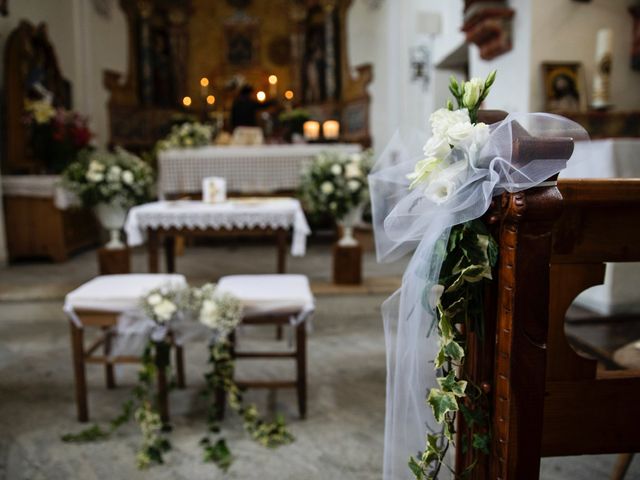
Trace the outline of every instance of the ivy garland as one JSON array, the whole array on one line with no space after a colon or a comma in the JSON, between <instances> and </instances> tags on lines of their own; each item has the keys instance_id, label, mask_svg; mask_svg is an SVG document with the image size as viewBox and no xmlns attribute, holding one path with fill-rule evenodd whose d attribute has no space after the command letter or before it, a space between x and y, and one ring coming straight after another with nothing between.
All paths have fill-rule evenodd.
<instances>
[{"instance_id":1,"label":"ivy garland","mask_svg":"<svg viewBox=\"0 0 640 480\"><path fill-rule=\"evenodd\" d=\"M293 442L295 437L287 430L283 417L278 415L273 422L267 422L260 415L255 405L244 406L241 390L233 379L234 365L229 337L239 323L241 310L239 302L229 295L215 295L215 286L209 284L197 289L188 289L181 291L153 290L143 300L142 309L158 323L162 323L157 312L175 312L183 310L188 314L195 314L201 322L214 330L213 340L209 346L209 363L212 369L204 374L205 384L202 394L208 404L207 417L208 434L200 441L204 461L213 463L226 472L233 463L233 455L221 433L220 418L220 407L216 401L216 392L224 392L230 408L242 418L245 431L257 442L266 447L273 448ZM161 422L154 390L154 380L158 368L170 368L170 345L167 341L155 342L149 340L141 359L142 365L138 374L138 383L132 393L132 398L123 403L121 413L109 423L107 428L94 425L78 433L61 435L64 442L83 443L105 440L133 418L139 426L142 436L142 444L136 455L136 463L139 469L145 469L154 464L164 464L163 455L172 448L166 434L172 429ZM209 434L219 435L216 441L211 441ZM161 306L160 310L153 311L153 306Z\"/></svg>"},{"instance_id":2,"label":"ivy garland","mask_svg":"<svg viewBox=\"0 0 640 480\"><path fill-rule=\"evenodd\" d=\"M463 477L475 467L479 454L488 454L490 441L488 401L482 389L465 377L463 368L467 346L467 332L474 332L481 338L484 334L483 298L485 282L491 279L492 268L497 264L498 246L480 219L476 219L452 227L448 239L442 239L436 246L444 258L439 277L438 285L430 286L424 293L425 303L436 302L434 323L430 330L436 329L439 337L439 350L434 361L437 377L438 387L430 389L426 401L433 411L436 422L442 426L440 431L427 433L424 451L409 459L409 467L417 480L431 480L437 478L443 467L447 469L458 478ZM477 79L460 83L452 76L449 89L454 96L460 109L467 109L472 123L477 123L478 110L481 103L486 97L495 79L494 71L484 81ZM464 452L472 449L475 453L475 459L465 471L457 474L446 462L446 456L449 448L454 442L456 418L459 411L472 432L461 440L462 445L455 445ZM454 110L452 102L448 100L447 109Z\"/></svg>"}]
</instances>

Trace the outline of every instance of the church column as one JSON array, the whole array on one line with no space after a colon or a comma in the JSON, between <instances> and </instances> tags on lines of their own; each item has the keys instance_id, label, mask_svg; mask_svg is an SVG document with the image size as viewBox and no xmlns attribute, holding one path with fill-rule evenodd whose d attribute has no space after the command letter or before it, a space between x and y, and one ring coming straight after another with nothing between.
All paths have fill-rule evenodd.
<instances>
[{"instance_id":1,"label":"church column","mask_svg":"<svg viewBox=\"0 0 640 480\"><path fill-rule=\"evenodd\" d=\"M174 81L176 98L171 100L177 103L182 98L188 94L187 90L188 44L187 26L188 14L183 6L177 6L171 8L169 12L170 34L170 44L172 64L172 76Z\"/></svg>"},{"instance_id":2,"label":"church column","mask_svg":"<svg viewBox=\"0 0 640 480\"><path fill-rule=\"evenodd\" d=\"M139 52L140 66L139 79L140 97L143 105L150 105L153 101L153 88L151 48L151 35L149 22L153 9L152 3L148 0L139 0L138 5L139 21Z\"/></svg>"},{"instance_id":3,"label":"church column","mask_svg":"<svg viewBox=\"0 0 640 480\"><path fill-rule=\"evenodd\" d=\"M307 12L306 7L297 1L293 0L290 7L290 18L293 26L291 36L291 58L292 62L291 87L298 98L304 98L302 75L304 64L305 40L305 23Z\"/></svg>"},{"instance_id":4,"label":"church column","mask_svg":"<svg viewBox=\"0 0 640 480\"><path fill-rule=\"evenodd\" d=\"M325 16L325 62L326 64L325 79L327 99L335 101L337 88L336 81L336 65L335 42L335 23L334 18L335 4L335 0L325 0L324 4Z\"/></svg>"}]
</instances>

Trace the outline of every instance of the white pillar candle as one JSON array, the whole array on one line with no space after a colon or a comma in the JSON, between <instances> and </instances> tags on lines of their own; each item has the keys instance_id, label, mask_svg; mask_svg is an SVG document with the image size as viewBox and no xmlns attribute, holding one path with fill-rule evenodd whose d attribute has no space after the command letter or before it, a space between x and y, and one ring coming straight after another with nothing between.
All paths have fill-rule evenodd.
<instances>
[{"instance_id":1,"label":"white pillar candle","mask_svg":"<svg viewBox=\"0 0 640 480\"><path fill-rule=\"evenodd\" d=\"M325 139L330 140L335 140L339 138L340 125L338 121L334 120L328 120L323 123L323 135Z\"/></svg>"},{"instance_id":2,"label":"white pillar candle","mask_svg":"<svg viewBox=\"0 0 640 480\"><path fill-rule=\"evenodd\" d=\"M593 81L593 92L592 107L599 109L604 109L610 106L610 75L612 63L613 43L613 33L611 29L602 29L597 32L596 41L595 64L595 69Z\"/></svg>"},{"instance_id":3,"label":"white pillar candle","mask_svg":"<svg viewBox=\"0 0 640 480\"><path fill-rule=\"evenodd\" d=\"M319 122L310 120L311 121L306 121L303 125L303 131L305 139L310 140L316 140L319 138L320 130L320 126Z\"/></svg>"}]
</instances>

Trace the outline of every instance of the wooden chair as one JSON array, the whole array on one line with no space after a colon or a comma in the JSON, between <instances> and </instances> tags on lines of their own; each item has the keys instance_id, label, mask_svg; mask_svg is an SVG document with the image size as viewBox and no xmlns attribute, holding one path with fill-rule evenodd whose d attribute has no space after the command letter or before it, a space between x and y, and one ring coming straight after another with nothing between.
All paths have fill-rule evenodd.
<instances>
[{"instance_id":1,"label":"wooden chair","mask_svg":"<svg viewBox=\"0 0 640 480\"><path fill-rule=\"evenodd\" d=\"M640 437L635 426L640 425L640 371L599 371L595 361L581 357L570 347L564 333L564 319L567 308L580 291L603 282L606 262L640 261L640 226L637 221L640 204L640 180L575 180L502 196L487 213L486 220L499 242L500 254L496 279L488 289L486 297L486 333L482 339L469 334L469 352L465 366L465 373L487 393L493 420L491 428L491 453L480 461L469 478L476 479L526 480L539 478L540 458L546 456L640 452ZM472 452L456 451L456 471L461 472L472 462ZM458 435L466 435L470 429L459 415ZM534 138L529 147L539 149Z\"/></svg>"},{"instance_id":2,"label":"wooden chair","mask_svg":"<svg viewBox=\"0 0 640 480\"><path fill-rule=\"evenodd\" d=\"M105 368L106 388L111 389L116 387L114 364L118 363L125 364L140 363L140 358L136 356L110 356L112 344L119 315L123 312L136 306L141 296L148 291L167 284L186 284L185 278L181 275L149 274L142 275L128 274L124 275L105 275L96 277L68 294L65 300L65 311L69 317L77 410L77 417L80 422L87 422L89 418L87 395L86 364L103 364ZM164 422L169 421L168 386L165 369L159 368L157 372L159 412ZM183 348L176 345L175 352L177 371L177 386L184 389L185 383ZM84 336L86 327L93 327L101 330L99 335L86 349ZM117 295L113 290L115 285L119 286ZM102 355L96 353L102 348Z\"/></svg>"},{"instance_id":3,"label":"wooden chair","mask_svg":"<svg viewBox=\"0 0 640 480\"><path fill-rule=\"evenodd\" d=\"M296 361L296 378L284 380L246 381L237 381L238 386L242 388L264 388L268 389L295 388L297 392L299 413L301 418L305 418L307 410L307 354L306 343L307 321L314 311L314 301L307 277L300 275L235 275L221 278L218 283L219 291L234 294L243 304L244 313L242 325L274 325L282 327L290 324L292 318L296 319L295 328L296 336L295 349L291 351L254 351L240 350L236 348L236 336L232 335L232 354L235 359L277 359L290 358ZM222 412L224 407L224 394L220 391L217 402Z\"/></svg>"}]
</instances>

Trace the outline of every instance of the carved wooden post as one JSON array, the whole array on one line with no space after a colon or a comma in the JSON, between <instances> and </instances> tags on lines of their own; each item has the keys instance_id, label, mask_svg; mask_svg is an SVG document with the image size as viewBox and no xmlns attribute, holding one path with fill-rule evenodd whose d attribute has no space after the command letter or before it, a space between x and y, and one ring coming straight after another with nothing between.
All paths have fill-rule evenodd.
<instances>
[{"instance_id":1,"label":"carved wooden post","mask_svg":"<svg viewBox=\"0 0 640 480\"><path fill-rule=\"evenodd\" d=\"M493 446L490 478L518 480L537 479L539 474L546 367L546 344L548 327L549 269L553 225L561 213L562 197L556 186L535 189L514 194L505 194L502 200L504 215L500 233L499 283L493 405Z\"/></svg>"}]
</instances>

